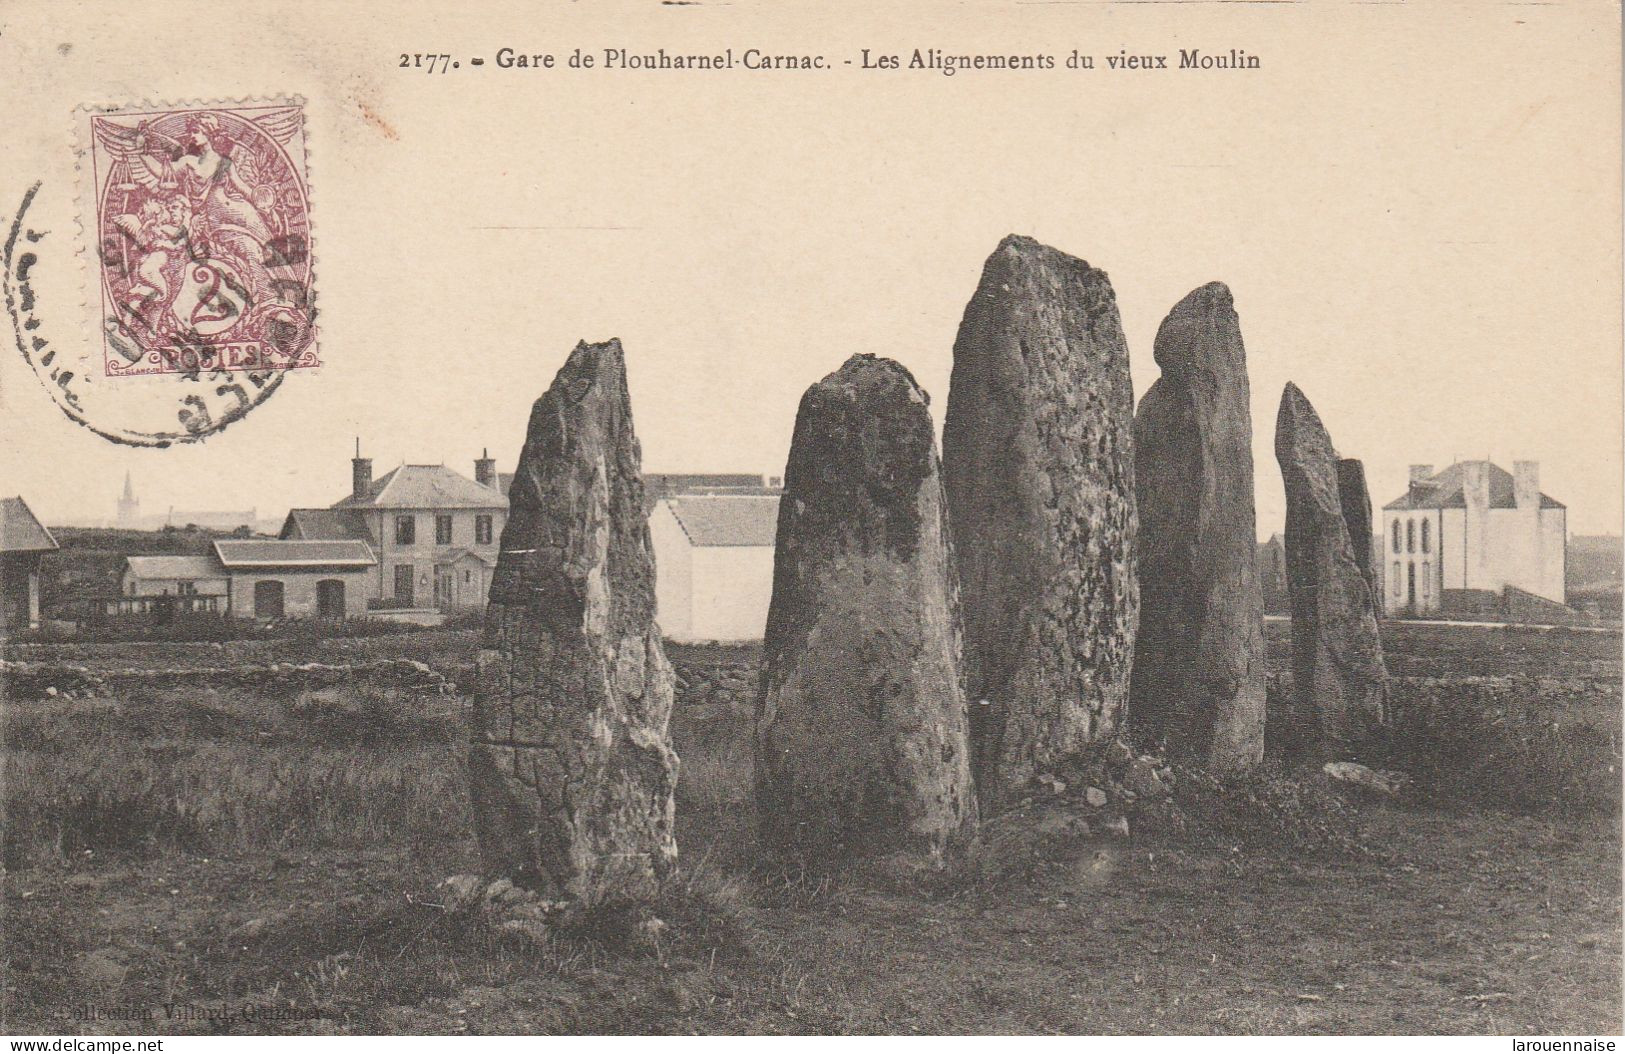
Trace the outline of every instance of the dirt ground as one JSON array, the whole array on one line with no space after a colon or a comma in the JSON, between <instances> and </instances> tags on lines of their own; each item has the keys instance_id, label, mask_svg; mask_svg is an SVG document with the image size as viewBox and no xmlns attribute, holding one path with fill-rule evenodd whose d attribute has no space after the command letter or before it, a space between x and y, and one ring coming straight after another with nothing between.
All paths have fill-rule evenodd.
<instances>
[{"instance_id":1,"label":"dirt ground","mask_svg":"<svg viewBox=\"0 0 1625 1054\"><path fill-rule=\"evenodd\" d=\"M284 701L162 699L6 705L7 858L0 932L0 1030L10 1033L1367 1033L1618 1034L1621 1030L1621 839L1618 813L1554 808L1513 812L1430 798L1339 797L1349 844L1315 846L1172 832L1136 822L1128 837L1102 832L1034 856L1031 867L999 878L916 888L851 876L812 881L764 869L756 858L747 805L682 812L683 873L662 913L670 929L651 943L597 930L528 943L442 910L441 878L477 867L460 784L460 700L406 718L290 716ZM1397 657L1422 666L1435 645L1483 673L1512 663L1550 673L1617 660L1591 642L1569 642L1546 653L1519 637L1511 660L1484 645L1506 637L1430 637ZM145 823L144 839L112 837Z\"/></svg>"},{"instance_id":2,"label":"dirt ground","mask_svg":"<svg viewBox=\"0 0 1625 1054\"><path fill-rule=\"evenodd\" d=\"M402 853L192 856L32 870L8 877L5 1030L12 1033L374 1032L453 1033L1417 1033L1616 1034L1621 1030L1620 843L1611 823L1371 806L1360 816L1365 838L1385 851L1372 859L1183 849L1160 840L1098 840L1015 885L931 897L859 886L830 891L749 889L738 926L744 933L679 949L613 949L587 942L539 949L498 948L444 922L433 883L441 876ZM148 1014L148 1020L83 1020L91 1013ZM257 934L241 928L252 920L270 920Z\"/></svg>"}]
</instances>

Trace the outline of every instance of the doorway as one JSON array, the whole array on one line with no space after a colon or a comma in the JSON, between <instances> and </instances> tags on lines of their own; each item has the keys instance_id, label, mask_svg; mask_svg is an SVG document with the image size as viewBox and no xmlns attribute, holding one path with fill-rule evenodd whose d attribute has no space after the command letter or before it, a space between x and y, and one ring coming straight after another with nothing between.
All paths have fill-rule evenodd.
<instances>
[{"instance_id":1,"label":"doorway","mask_svg":"<svg viewBox=\"0 0 1625 1054\"><path fill-rule=\"evenodd\" d=\"M316 586L318 617L340 619L345 617L345 586L342 580L319 580Z\"/></svg>"},{"instance_id":2,"label":"doorway","mask_svg":"<svg viewBox=\"0 0 1625 1054\"><path fill-rule=\"evenodd\" d=\"M254 588L254 613L256 618L274 619L284 617L284 587L282 581L266 580L256 582Z\"/></svg>"}]
</instances>

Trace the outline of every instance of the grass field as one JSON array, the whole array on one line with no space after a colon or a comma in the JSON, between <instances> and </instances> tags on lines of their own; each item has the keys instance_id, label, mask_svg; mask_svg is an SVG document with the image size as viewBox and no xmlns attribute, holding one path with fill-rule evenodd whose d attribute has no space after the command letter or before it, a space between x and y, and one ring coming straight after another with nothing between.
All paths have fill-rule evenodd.
<instances>
[{"instance_id":1,"label":"grass field","mask_svg":"<svg viewBox=\"0 0 1625 1054\"><path fill-rule=\"evenodd\" d=\"M464 699L357 690L343 706L311 706L245 691L134 692L119 699L4 704L5 879L0 1009L7 1033L460 1032L1618 1033L1622 1026L1619 798L1572 797L1573 780L1532 781L1552 799L1488 808L1479 789L1521 765L1617 764L1619 701L1566 708L1559 727L1581 726L1581 738L1520 739L1518 750L1497 754L1483 737L1445 744L1452 758L1478 748L1502 770L1423 788L1401 801L1373 800L1278 776L1236 789L1229 807L1178 825L1135 813L1130 834L1022 840L995 876L981 871L916 888L871 877L784 875L757 861L748 802L739 800L742 743L675 725L691 753L679 800L683 868L658 909L669 929L651 945L602 932L563 934L535 944L442 911L439 880L477 867L461 770ZM1390 664L1416 674L1619 675L1620 639L1429 629L1390 635ZM399 654L435 663L467 662L468 635L418 634L334 643L300 657ZM115 668L150 662L220 664L218 648L78 647L67 659ZM1075 789L1043 807L1051 814L1087 812Z\"/></svg>"}]
</instances>

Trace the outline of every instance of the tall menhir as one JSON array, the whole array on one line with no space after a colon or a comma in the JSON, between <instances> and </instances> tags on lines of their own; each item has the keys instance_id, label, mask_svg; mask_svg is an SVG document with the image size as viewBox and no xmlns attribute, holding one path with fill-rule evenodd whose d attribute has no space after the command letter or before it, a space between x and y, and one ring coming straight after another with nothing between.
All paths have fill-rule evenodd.
<instances>
[{"instance_id":1,"label":"tall menhir","mask_svg":"<svg viewBox=\"0 0 1625 1054\"><path fill-rule=\"evenodd\" d=\"M943 442L944 475L963 598L965 661L977 786L984 813L997 812L1037 776L1117 732L1126 706L1139 597L1134 567L1136 524L1132 438L1133 400L1128 353L1111 284L1103 271L1028 238L1010 236L987 259L979 286L965 311L957 337Z\"/></svg>"},{"instance_id":2,"label":"tall menhir","mask_svg":"<svg viewBox=\"0 0 1625 1054\"><path fill-rule=\"evenodd\" d=\"M795 855L872 855L933 864L970 841L979 813L971 779L956 586L933 427L925 395L905 368L890 359L854 354L844 366L807 390L798 411L780 507L757 731L756 773L762 830L769 844Z\"/></svg>"},{"instance_id":3,"label":"tall menhir","mask_svg":"<svg viewBox=\"0 0 1625 1054\"><path fill-rule=\"evenodd\" d=\"M1140 401L1134 432L1139 521L1140 620L1135 648L1130 721L1140 739L1159 742L1180 759L1229 771L1255 766L1263 758L1266 700L1262 597L1257 570L1252 436L1246 353L1229 288L1214 282L1191 292L1174 307L1158 329L1153 354L1163 373Z\"/></svg>"},{"instance_id":4,"label":"tall menhir","mask_svg":"<svg viewBox=\"0 0 1625 1054\"><path fill-rule=\"evenodd\" d=\"M654 565L644 510L639 447L634 433L622 349L615 340L576 347L546 393L534 405L510 493L510 508L487 608L471 734L470 779L476 827L487 874L585 904L647 901L676 860L673 795L678 765L667 734L675 683L654 622Z\"/></svg>"}]
</instances>

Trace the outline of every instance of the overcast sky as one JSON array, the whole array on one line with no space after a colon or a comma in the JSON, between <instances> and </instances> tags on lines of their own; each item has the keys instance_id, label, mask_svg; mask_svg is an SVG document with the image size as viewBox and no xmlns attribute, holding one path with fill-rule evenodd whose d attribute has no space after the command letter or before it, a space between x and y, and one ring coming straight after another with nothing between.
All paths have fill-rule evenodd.
<instances>
[{"instance_id":1,"label":"overcast sky","mask_svg":"<svg viewBox=\"0 0 1625 1054\"><path fill-rule=\"evenodd\" d=\"M782 471L800 393L855 351L891 355L911 368L943 414L956 327L987 255L1008 232L1029 234L1108 271L1118 296L1139 395L1157 376L1151 345L1160 318L1191 288L1216 278L1232 288L1249 354L1260 537L1280 528L1285 506L1271 444L1281 385L1295 380L1317 407L1341 453L1364 459L1377 506L1403 492L1409 462L1539 460L1543 490L1568 505L1573 533L1616 532L1622 515L1618 13L1616 5L1375 5L965 4L883 14L796 15L783 5L548 7L482 14L442 4L377 20L287 2L220 19L217 5L169 5L163 18L121 16L117 7L12 2L0 16L0 67L31 71L0 86L13 140L0 155L0 202L8 223L27 184L41 178L40 214L65 232L73 227L71 108L79 103L292 91L307 97L323 369L292 379L244 421L202 444L154 451L116 447L65 420L14 351L0 351L0 493L21 493L48 524L108 520L127 470L147 511L256 508L264 518L343 497L356 435L381 474L401 461L446 463L468 474L483 446L511 471L530 407L577 339L622 338L647 471ZM879 73L840 64L863 49L906 54L915 46L970 52L1111 53L1243 48L1265 61L1252 73ZM568 55L575 45L689 52L727 47L824 53L837 67L813 73L580 74L494 69L498 46ZM58 340L92 339L69 289L42 288L42 309ZM395 69L406 46L488 59L445 76Z\"/></svg>"}]
</instances>

